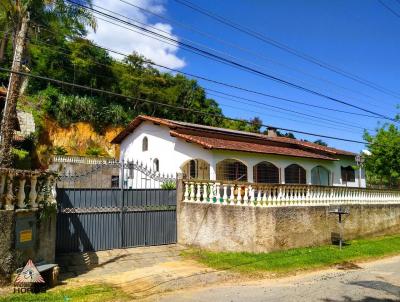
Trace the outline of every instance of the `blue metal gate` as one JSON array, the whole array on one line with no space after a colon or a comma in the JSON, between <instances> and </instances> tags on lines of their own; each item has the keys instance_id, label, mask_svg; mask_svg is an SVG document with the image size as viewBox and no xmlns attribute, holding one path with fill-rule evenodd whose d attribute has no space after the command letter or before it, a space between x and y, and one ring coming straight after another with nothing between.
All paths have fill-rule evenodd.
<instances>
[{"instance_id":1,"label":"blue metal gate","mask_svg":"<svg viewBox=\"0 0 400 302\"><path fill-rule=\"evenodd\" d=\"M82 167L70 169L68 173L64 170L57 188L58 213L57 218L57 232L56 249L58 253L94 251L141 246L170 244L176 242L176 190L172 187L175 179L170 176L160 175L139 164L128 164L111 163L118 169L120 181L116 181L116 174L103 172L110 168L110 163L94 168L90 167L89 172L82 172ZM104 181L104 175L110 174L109 187L105 181L97 182L93 180L99 172ZM123 180L127 177L139 179L136 185L127 186ZM80 170L78 175L75 170Z\"/></svg>"}]
</instances>

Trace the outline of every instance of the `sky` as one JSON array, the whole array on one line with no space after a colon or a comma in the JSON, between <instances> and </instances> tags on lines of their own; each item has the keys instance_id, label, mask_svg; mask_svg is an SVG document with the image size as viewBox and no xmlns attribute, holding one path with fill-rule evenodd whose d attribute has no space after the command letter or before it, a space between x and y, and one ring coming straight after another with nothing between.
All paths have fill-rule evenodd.
<instances>
[{"instance_id":1,"label":"sky","mask_svg":"<svg viewBox=\"0 0 400 302\"><path fill-rule=\"evenodd\" d=\"M129 17L129 22L138 21L145 26L175 40L192 44L244 65L325 95L392 118L397 114L396 104L400 104L400 18L384 6L382 2L400 15L400 1L396 0L338 0L334 1L314 0L303 1L287 0L234 0L228 1L190 0L197 5L287 46L301 53L318 59L331 66L383 88L375 89L309 62L288 52L224 25L185 6L174 0L94 0L95 9L105 8L117 13L120 18ZM122 28L99 19L97 32L88 36L98 44L126 53L137 52L161 65L275 96L309 104L366 115L371 114L295 88L272 81L264 77L198 55L178 47L176 43L158 41L127 28ZM361 141L364 129L372 133L387 120L315 108L238 90L200 80L199 84L207 89L207 95L217 101L227 117L250 119L258 115L266 125ZM321 138L332 147L358 152L366 147L361 144ZM294 133L297 138L315 141L318 137ZM128 2L162 16L162 19L132 6ZM228 97L219 92L235 96Z\"/></svg>"}]
</instances>

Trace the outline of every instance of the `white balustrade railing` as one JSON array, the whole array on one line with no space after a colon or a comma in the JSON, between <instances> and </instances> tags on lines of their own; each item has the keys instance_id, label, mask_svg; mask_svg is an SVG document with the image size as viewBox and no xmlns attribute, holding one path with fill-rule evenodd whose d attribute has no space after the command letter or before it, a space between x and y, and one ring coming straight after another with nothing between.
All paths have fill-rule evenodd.
<instances>
[{"instance_id":1,"label":"white balustrade railing","mask_svg":"<svg viewBox=\"0 0 400 302\"><path fill-rule=\"evenodd\" d=\"M55 185L56 175L52 173L37 171L31 171L0 168L0 210L11 210L31 208L38 208L42 202L55 203Z\"/></svg>"},{"instance_id":2,"label":"white balustrade railing","mask_svg":"<svg viewBox=\"0 0 400 302\"><path fill-rule=\"evenodd\" d=\"M356 204L400 204L400 190L365 189L346 187L330 187L306 185L290 185L280 184L275 185L232 183L228 183L213 181L184 181L184 202L245 206L267 207L276 206L320 206Z\"/></svg>"},{"instance_id":3,"label":"white balustrade railing","mask_svg":"<svg viewBox=\"0 0 400 302\"><path fill-rule=\"evenodd\" d=\"M51 160L52 163L63 163L84 164L117 164L120 162L114 158L108 157L83 156L67 155L54 155Z\"/></svg>"}]
</instances>

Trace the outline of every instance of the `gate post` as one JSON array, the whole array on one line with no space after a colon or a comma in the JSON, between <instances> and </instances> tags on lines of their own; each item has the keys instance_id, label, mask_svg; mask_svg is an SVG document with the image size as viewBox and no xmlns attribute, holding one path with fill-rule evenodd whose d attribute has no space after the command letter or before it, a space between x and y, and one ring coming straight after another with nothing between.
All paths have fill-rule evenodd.
<instances>
[{"instance_id":1,"label":"gate post","mask_svg":"<svg viewBox=\"0 0 400 302\"><path fill-rule=\"evenodd\" d=\"M176 186L176 215L177 235L177 243L179 243L180 239L180 213L182 205L183 199L184 190L183 185L184 174L182 173L177 173Z\"/></svg>"},{"instance_id":2,"label":"gate post","mask_svg":"<svg viewBox=\"0 0 400 302\"><path fill-rule=\"evenodd\" d=\"M120 241L121 247L119 248L123 248L125 246L124 241L124 177L125 167L124 160L122 160L120 164L121 164L121 181L120 200L120 236L121 236Z\"/></svg>"}]
</instances>

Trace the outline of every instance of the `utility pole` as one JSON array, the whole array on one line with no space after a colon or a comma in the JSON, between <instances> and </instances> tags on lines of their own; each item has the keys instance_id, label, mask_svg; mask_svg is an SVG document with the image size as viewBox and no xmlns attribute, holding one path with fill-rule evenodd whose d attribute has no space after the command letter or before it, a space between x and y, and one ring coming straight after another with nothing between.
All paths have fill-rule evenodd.
<instances>
[{"instance_id":1,"label":"utility pole","mask_svg":"<svg viewBox=\"0 0 400 302\"><path fill-rule=\"evenodd\" d=\"M0 140L0 167L12 167L12 146L15 126L17 121L17 111L16 113L17 102L20 95L20 90L22 82L22 76L17 73L22 71L22 62L26 47L26 40L29 23L29 13L27 13L22 17L19 29L16 30L17 36L16 34L15 47L13 61L11 70L13 71L10 75L8 88L1 125Z\"/></svg>"}]
</instances>

